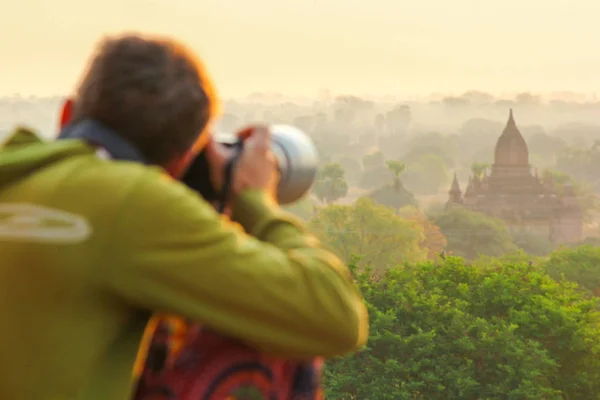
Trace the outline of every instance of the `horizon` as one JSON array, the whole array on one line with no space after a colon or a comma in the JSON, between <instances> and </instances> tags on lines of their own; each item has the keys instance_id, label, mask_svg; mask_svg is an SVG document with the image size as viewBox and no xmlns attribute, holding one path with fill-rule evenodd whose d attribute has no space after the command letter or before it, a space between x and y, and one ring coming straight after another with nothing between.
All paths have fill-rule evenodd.
<instances>
[{"instance_id":1,"label":"horizon","mask_svg":"<svg viewBox=\"0 0 600 400\"><path fill-rule=\"evenodd\" d=\"M287 100L291 99L317 101L323 99L323 91L327 92L328 101L333 101L339 97L355 97L379 103L409 103L413 102L420 103L441 101L446 98L460 98L475 93L493 96L489 103L472 103L472 105L484 105L502 101L515 101L516 97L522 94L529 94L538 99L538 104L543 105L558 100L568 103L585 104L600 102L597 92L562 91L558 90L545 92L531 92L526 90L510 92L496 93L475 89L471 89L454 92L433 92L401 96L393 93L368 93L334 92L326 89L322 89L314 95L306 94L277 92L271 91L242 93L237 96L221 97L221 101L258 101L262 98L281 99ZM0 94L0 98L47 99L68 97L67 93L42 94L13 92L8 94Z\"/></svg>"}]
</instances>

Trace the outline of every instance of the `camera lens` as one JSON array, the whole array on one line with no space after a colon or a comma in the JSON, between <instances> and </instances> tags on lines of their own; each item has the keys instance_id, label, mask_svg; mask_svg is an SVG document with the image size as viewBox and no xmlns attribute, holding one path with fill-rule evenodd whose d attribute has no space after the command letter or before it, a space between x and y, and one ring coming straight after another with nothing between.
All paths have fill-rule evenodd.
<instances>
[{"instance_id":1,"label":"camera lens","mask_svg":"<svg viewBox=\"0 0 600 400\"><path fill-rule=\"evenodd\" d=\"M280 180L278 190L278 200L280 204L287 204L292 203L298 200L308 193L315 180L318 166L318 154L315 146L309 136L299 129L288 125L272 125L271 129L272 143L271 148L277 159L280 175Z\"/></svg>"},{"instance_id":2,"label":"camera lens","mask_svg":"<svg viewBox=\"0 0 600 400\"><path fill-rule=\"evenodd\" d=\"M277 160L280 178L277 194L277 199L280 204L290 204L300 199L308 193L315 180L318 166L318 156L316 148L309 136L302 131L292 126L286 125L274 125L270 127L272 140L271 148ZM212 202L218 199L218 195L210 183L209 165L206 159L206 154L202 151L194 161L182 179L184 183L201 194L207 201ZM219 133L215 137L215 141L228 147L234 146L238 139L235 135Z\"/></svg>"}]
</instances>

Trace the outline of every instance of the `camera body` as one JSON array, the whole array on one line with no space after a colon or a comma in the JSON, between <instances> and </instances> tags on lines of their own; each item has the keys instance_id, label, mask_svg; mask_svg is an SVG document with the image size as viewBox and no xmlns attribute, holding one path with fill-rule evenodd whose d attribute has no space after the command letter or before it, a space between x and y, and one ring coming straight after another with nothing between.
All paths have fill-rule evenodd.
<instances>
[{"instance_id":1,"label":"camera body","mask_svg":"<svg viewBox=\"0 0 600 400\"><path fill-rule=\"evenodd\" d=\"M271 149L277 159L280 178L277 193L277 199L280 204L290 204L300 199L309 191L315 180L318 166L318 154L315 146L309 136L299 129L289 125L270 125L271 135ZM202 195L205 199L211 203L218 200L219 195L212 185L210 178L210 167L207 161L205 152L201 152L192 163L181 180L188 186ZM217 134L214 139L222 145L234 148L240 139L234 136L225 134Z\"/></svg>"}]
</instances>

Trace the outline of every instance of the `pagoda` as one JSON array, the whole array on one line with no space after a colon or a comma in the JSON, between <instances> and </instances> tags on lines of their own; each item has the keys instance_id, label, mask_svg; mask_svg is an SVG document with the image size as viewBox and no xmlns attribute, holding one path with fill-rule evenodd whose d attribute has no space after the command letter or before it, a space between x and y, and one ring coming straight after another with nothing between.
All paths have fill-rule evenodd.
<instances>
[{"instance_id":1,"label":"pagoda","mask_svg":"<svg viewBox=\"0 0 600 400\"><path fill-rule=\"evenodd\" d=\"M523 229L533 233L546 236L554 243L566 243L582 241L583 229L582 214L572 187L566 186L560 195L550 173L541 179L529 163L529 152L527 144L516 123L511 108L506 125L496 144L494 154L494 162L489 170L478 171L470 176L464 194L461 190L456 174L451 186L447 207L464 207L504 220L511 229Z\"/></svg>"}]
</instances>

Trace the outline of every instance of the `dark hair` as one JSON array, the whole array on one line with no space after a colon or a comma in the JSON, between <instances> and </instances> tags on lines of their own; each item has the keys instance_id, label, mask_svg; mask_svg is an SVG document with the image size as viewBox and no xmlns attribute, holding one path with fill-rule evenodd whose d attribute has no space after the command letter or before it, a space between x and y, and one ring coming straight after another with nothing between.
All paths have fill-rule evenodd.
<instances>
[{"instance_id":1,"label":"dark hair","mask_svg":"<svg viewBox=\"0 0 600 400\"><path fill-rule=\"evenodd\" d=\"M111 128L138 148L150 163L164 166L188 151L216 113L218 105L213 85L199 60L181 44L165 38L147 38L135 34L106 39L101 43L77 91L73 120L93 119Z\"/></svg>"}]
</instances>

